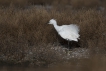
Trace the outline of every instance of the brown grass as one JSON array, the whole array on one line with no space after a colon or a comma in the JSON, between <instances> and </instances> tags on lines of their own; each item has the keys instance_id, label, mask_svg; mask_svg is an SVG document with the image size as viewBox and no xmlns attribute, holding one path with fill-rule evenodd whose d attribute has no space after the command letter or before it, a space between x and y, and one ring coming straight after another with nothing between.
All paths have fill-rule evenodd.
<instances>
[{"instance_id":1,"label":"brown grass","mask_svg":"<svg viewBox=\"0 0 106 71\"><path fill-rule=\"evenodd\" d=\"M0 5L7 5L7 6L11 4L13 4L17 6L17 5L20 6L25 6L31 4L44 5L70 5L74 7L75 8L89 7L94 7L101 6L105 6L106 1L104 0L0 0Z\"/></svg>"},{"instance_id":2,"label":"brown grass","mask_svg":"<svg viewBox=\"0 0 106 71\"><path fill-rule=\"evenodd\" d=\"M50 64L54 62L62 60L62 56L59 56L59 52L58 54L55 50L49 49L52 47L56 47L53 45L54 43L59 47L58 43L61 41L57 34L57 33L52 25L49 25L47 24L48 22L51 18L55 18L57 21L59 25L66 24L74 23L80 26L80 36L81 34L80 41L80 47L85 48L92 48L90 49L97 48L102 48L106 49L105 44L106 44L105 40L106 42L106 18L105 13L101 11L97 11L96 9L90 9L86 10L82 9L79 10L65 9L54 8L50 10L45 9L45 7L39 8L41 9L36 8L26 9L16 8L13 6L11 6L7 8L0 8L0 61L7 61L11 63L12 62L18 64L16 63L28 62L28 63L40 66L41 65Z\"/></svg>"},{"instance_id":3,"label":"brown grass","mask_svg":"<svg viewBox=\"0 0 106 71\"><path fill-rule=\"evenodd\" d=\"M83 7L93 7L100 6L101 5L101 1L99 0L71 0L71 2L72 6L76 7L80 7L78 8Z\"/></svg>"}]
</instances>

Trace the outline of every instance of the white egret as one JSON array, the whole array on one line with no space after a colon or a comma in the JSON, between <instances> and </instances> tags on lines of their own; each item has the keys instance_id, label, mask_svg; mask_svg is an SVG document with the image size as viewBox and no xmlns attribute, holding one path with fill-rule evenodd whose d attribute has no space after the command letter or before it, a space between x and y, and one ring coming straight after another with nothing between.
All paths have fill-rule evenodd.
<instances>
[{"instance_id":1,"label":"white egret","mask_svg":"<svg viewBox=\"0 0 106 71\"><path fill-rule=\"evenodd\" d=\"M66 25L58 26L56 20L55 19L51 19L48 24L53 24L54 27L60 36L64 39L68 41L68 49L69 47L69 41L74 41L78 42L79 36L80 38L79 31L79 27L78 26L74 24Z\"/></svg>"}]
</instances>

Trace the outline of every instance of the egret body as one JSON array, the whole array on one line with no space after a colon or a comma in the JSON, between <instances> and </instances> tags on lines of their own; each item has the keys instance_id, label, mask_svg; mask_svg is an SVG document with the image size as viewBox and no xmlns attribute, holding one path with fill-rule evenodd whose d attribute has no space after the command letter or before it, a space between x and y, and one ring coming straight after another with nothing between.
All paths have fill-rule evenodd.
<instances>
[{"instance_id":1,"label":"egret body","mask_svg":"<svg viewBox=\"0 0 106 71\"><path fill-rule=\"evenodd\" d=\"M79 36L80 36L79 33L79 27L78 26L74 24L66 25L58 26L56 20L55 19L51 19L48 24L52 24L60 36L64 39L68 41L68 45L69 45L69 41L74 41L78 42Z\"/></svg>"}]
</instances>

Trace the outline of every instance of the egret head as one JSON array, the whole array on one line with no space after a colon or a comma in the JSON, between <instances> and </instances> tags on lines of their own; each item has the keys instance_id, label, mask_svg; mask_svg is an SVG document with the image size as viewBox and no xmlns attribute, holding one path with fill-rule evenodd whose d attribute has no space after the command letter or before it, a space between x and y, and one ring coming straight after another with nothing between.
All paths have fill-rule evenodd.
<instances>
[{"instance_id":1,"label":"egret head","mask_svg":"<svg viewBox=\"0 0 106 71\"><path fill-rule=\"evenodd\" d=\"M55 19L51 19L48 24L56 24L56 20Z\"/></svg>"}]
</instances>

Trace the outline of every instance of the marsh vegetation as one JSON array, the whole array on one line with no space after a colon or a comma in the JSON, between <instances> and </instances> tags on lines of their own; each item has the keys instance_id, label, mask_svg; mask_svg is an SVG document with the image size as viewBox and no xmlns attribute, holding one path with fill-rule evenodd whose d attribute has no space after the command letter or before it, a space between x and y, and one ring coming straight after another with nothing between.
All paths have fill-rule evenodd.
<instances>
[{"instance_id":1,"label":"marsh vegetation","mask_svg":"<svg viewBox=\"0 0 106 71\"><path fill-rule=\"evenodd\" d=\"M53 65L57 65L63 68L63 66L65 66L69 68L70 71L71 67L73 69L79 67L78 69L79 71L88 68L88 71L89 71L89 67L90 71L99 68L99 69L95 71L100 71L101 69L105 70L106 60L105 62L106 56L105 58L106 52L106 45L105 47L106 41L106 20L105 1L97 0L92 1L88 2L82 1L79 4L78 0L70 0L70 2L68 2L69 0L64 1L62 0L59 5L58 0L53 0L54 2L40 0L36 2L37 1L29 0L31 1L25 0L24 2L24 0L17 2L18 1L14 2L11 0L10 2L5 0L7 2L0 0L1 5L0 8L0 64L1 66L6 65L30 66L39 67L45 66L50 67ZM81 46L77 48L76 49L77 45L73 45L73 49L71 50L70 55L67 55L66 51L68 49L59 42L67 43L58 35L53 26L47 24L51 18L55 18L57 21L59 25L68 24L74 23L80 26L80 41L77 43ZM59 63L63 63L65 65L61 66L61 64ZM91 68L88 66L92 66L92 68ZM67 66L66 62L67 63L69 64Z\"/></svg>"}]
</instances>

